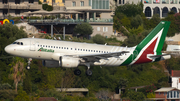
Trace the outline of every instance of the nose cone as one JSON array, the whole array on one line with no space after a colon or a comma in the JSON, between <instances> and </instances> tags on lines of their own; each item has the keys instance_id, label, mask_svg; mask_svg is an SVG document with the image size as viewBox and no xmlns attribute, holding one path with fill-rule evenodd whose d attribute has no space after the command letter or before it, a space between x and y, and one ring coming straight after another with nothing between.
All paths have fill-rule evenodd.
<instances>
[{"instance_id":1,"label":"nose cone","mask_svg":"<svg viewBox=\"0 0 180 101\"><path fill-rule=\"evenodd\" d=\"M6 53L11 54L12 50L12 49L9 45L5 47L5 52L8 52Z\"/></svg>"}]
</instances>

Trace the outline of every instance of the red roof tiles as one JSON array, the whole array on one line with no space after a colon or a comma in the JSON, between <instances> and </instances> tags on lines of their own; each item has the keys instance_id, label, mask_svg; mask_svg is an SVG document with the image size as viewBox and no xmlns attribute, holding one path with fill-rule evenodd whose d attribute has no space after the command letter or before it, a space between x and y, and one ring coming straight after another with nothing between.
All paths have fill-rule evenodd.
<instances>
[{"instance_id":1,"label":"red roof tiles","mask_svg":"<svg viewBox=\"0 0 180 101\"><path fill-rule=\"evenodd\" d=\"M174 77L180 77L180 70L172 70L171 72L171 76Z\"/></svg>"}]
</instances>

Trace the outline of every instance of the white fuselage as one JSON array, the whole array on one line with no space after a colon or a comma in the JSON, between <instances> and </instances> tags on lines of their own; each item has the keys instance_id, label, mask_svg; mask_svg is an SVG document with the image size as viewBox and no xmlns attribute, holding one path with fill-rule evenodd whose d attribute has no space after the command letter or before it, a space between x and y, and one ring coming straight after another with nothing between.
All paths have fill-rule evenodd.
<instances>
[{"instance_id":1,"label":"white fuselage","mask_svg":"<svg viewBox=\"0 0 180 101\"><path fill-rule=\"evenodd\" d=\"M133 52L135 48L134 47L130 48L125 47L113 46L105 45L91 44L87 43L71 42L67 41L51 40L46 39L30 38L24 38L14 41L17 42L21 43L24 45L18 44L12 44L8 45L5 49L7 53L17 56L28 58L40 59L45 60L50 60L59 61L59 57L61 56L70 55L75 55L92 54L99 54L123 51L129 51L129 53L122 54L121 56L115 57L111 57L107 59L100 59L100 62L95 62L90 65L99 65L114 66L118 66L122 64Z\"/></svg>"}]
</instances>

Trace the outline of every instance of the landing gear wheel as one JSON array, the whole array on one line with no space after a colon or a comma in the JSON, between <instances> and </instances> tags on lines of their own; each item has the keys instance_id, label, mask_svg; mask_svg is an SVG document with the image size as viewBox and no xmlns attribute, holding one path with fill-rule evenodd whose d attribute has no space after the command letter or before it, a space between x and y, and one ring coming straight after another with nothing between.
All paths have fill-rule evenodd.
<instances>
[{"instance_id":1,"label":"landing gear wheel","mask_svg":"<svg viewBox=\"0 0 180 101\"><path fill-rule=\"evenodd\" d=\"M79 76L81 73L82 72L78 69L77 68L74 72L75 75Z\"/></svg>"},{"instance_id":2,"label":"landing gear wheel","mask_svg":"<svg viewBox=\"0 0 180 101\"><path fill-rule=\"evenodd\" d=\"M29 70L30 68L30 66L27 66L26 69Z\"/></svg>"},{"instance_id":3,"label":"landing gear wheel","mask_svg":"<svg viewBox=\"0 0 180 101\"><path fill-rule=\"evenodd\" d=\"M92 71L91 70L87 70L86 73L86 75L91 76L92 75Z\"/></svg>"}]
</instances>

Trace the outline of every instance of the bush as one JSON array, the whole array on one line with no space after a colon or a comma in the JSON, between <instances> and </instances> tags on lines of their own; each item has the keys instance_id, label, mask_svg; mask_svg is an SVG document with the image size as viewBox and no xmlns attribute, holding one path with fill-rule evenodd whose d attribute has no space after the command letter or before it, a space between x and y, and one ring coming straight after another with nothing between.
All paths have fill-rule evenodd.
<instances>
[{"instance_id":1,"label":"bush","mask_svg":"<svg viewBox=\"0 0 180 101\"><path fill-rule=\"evenodd\" d=\"M105 37L101 36L103 35L97 34L96 35L92 37L93 42L99 44L105 44Z\"/></svg>"}]
</instances>

